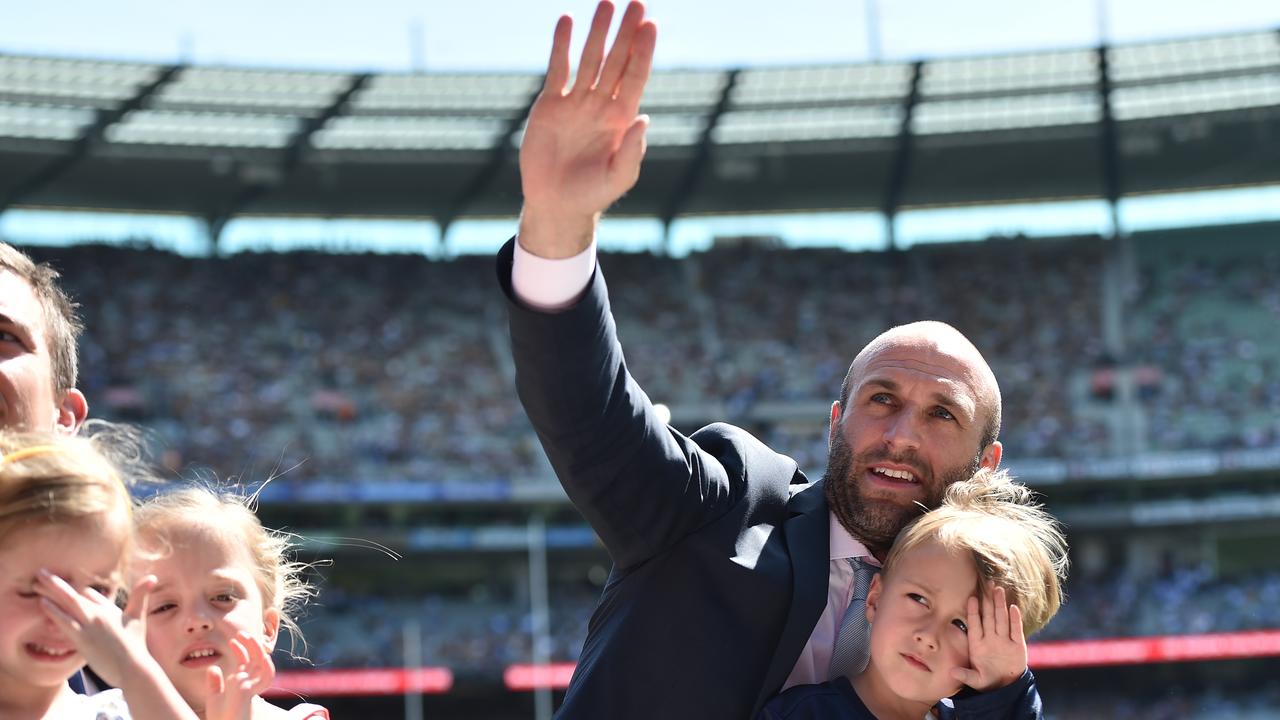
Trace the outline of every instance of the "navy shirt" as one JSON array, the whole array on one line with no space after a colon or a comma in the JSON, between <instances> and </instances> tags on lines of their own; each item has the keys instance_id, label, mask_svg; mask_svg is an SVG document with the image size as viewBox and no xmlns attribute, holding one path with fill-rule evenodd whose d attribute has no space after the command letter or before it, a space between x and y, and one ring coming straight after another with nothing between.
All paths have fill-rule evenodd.
<instances>
[{"instance_id":1,"label":"navy shirt","mask_svg":"<svg viewBox=\"0 0 1280 720\"><path fill-rule=\"evenodd\" d=\"M794 686L768 702L757 720L877 720L857 695L847 678L842 677L822 684ZM1042 706L1033 675L1028 668L1018 680L1003 688L985 693L963 692L956 697L942 700L938 706L941 720L1042 720Z\"/></svg>"}]
</instances>

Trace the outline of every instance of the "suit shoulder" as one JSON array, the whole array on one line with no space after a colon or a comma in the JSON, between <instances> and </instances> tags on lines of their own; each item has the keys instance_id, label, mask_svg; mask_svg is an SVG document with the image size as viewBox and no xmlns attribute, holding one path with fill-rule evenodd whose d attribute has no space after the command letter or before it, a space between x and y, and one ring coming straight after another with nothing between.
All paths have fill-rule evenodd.
<instances>
[{"instance_id":1,"label":"suit shoulder","mask_svg":"<svg viewBox=\"0 0 1280 720\"><path fill-rule=\"evenodd\" d=\"M770 448L746 430L728 423L719 422L707 425L696 432L690 437L700 448L718 459L732 477L744 479L750 484L766 484L776 489L784 500L790 495L789 487L793 482L802 483L806 481L795 460Z\"/></svg>"}]
</instances>

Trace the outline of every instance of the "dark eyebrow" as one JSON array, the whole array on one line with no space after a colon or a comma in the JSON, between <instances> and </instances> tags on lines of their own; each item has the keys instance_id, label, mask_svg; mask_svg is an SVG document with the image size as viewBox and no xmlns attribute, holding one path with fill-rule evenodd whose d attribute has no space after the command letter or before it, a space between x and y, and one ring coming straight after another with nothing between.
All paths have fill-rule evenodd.
<instances>
[{"instance_id":1,"label":"dark eyebrow","mask_svg":"<svg viewBox=\"0 0 1280 720\"><path fill-rule=\"evenodd\" d=\"M864 382L862 387L865 388L872 386L876 386L894 392L898 392L900 388L897 382L887 378L871 378Z\"/></svg>"},{"instance_id":2,"label":"dark eyebrow","mask_svg":"<svg viewBox=\"0 0 1280 720\"><path fill-rule=\"evenodd\" d=\"M872 378L863 383L863 388L874 386L882 388L891 392L900 392L900 385L894 380L886 378ZM964 407L962 403L954 396L941 392L935 391L930 397L936 403L949 407L958 409Z\"/></svg>"}]
</instances>

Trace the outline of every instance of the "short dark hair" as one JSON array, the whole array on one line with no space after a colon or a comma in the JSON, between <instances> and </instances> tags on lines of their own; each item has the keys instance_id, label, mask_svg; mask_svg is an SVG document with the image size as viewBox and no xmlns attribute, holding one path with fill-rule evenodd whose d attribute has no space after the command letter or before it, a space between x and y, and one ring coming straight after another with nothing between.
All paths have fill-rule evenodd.
<instances>
[{"instance_id":1,"label":"short dark hair","mask_svg":"<svg viewBox=\"0 0 1280 720\"><path fill-rule=\"evenodd\" d=\"M58 285L59 273L46 263L37 263L19 249L0 241L0 270L7 270L17 275L30 285L41 307L46 325L46 341L49 345L51 369L55 394L60 394L75 387L78 379L78 363L77 344L84 327L76 311L77 306Z\"/></svg>"}]
</instances>

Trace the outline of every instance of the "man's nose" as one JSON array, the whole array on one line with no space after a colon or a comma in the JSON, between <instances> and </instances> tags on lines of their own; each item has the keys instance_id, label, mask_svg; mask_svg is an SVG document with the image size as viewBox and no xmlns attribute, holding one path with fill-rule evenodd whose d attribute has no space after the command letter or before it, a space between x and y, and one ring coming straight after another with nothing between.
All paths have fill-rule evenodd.
<instances>
[{"instance_id":1,"label":"man's nose","mask_svg":"<svg viewBox=\"0 0 1280 720\"><path fill-rule=\"evenodd\" d=\"M905 410L892 417L885 429L883 439L890 448L901 449L918 449L921 444L919 421L914 413Z\"/></svg>"}]
</instances>

